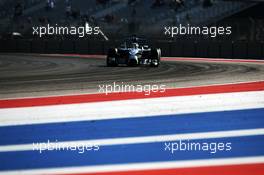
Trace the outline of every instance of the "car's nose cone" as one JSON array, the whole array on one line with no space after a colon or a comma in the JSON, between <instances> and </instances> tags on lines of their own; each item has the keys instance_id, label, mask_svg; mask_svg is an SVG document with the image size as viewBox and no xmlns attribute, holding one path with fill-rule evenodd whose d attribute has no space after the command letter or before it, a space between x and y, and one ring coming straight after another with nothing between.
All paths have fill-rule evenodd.
<instances>
[{"instance_id":1,"label":"car's nose cone","mask_svg":"<svg viewBox=\"0 0 264 175\"><path fill-rule=\"evenodd\" d=\"M139 64L138 63L138 57L135 55L130 55L129 57L128 64L132 66L135 65Z\"/></svg>"},{"instance_id":2,"label":"car's nose cone","mask_svg":"<svg viewBox=\"0 0 264 175\"><path fill-rule=\"evenodd\" d=\"M132 60L138 60L138 59L137 55L129 55L129 59Z\"/></svg>"}]
</instances>

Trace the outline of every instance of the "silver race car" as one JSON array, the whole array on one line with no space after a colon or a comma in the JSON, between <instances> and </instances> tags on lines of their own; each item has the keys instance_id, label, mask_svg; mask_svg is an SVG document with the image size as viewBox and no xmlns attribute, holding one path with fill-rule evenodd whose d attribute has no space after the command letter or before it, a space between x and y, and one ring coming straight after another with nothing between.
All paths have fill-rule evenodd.
<instances>
[{"instance_id":1,"label":"silver race car","mask_svg":"<svg viewBox=\"0 0 264 175\"><path fill-rule=\"evenodd\" d=\"M107 56L106 61L107 66L117 66L120 64L124 64L129 66L148 65L152 66L153 67L158 67L160 63L161 51L160 49L155 48L151 48L147 45L146 44L145 40L137 38L138 37L133 37L125 40L121 46L117 48L113 48L109 49Z\"/></svg>"}]
</instances>

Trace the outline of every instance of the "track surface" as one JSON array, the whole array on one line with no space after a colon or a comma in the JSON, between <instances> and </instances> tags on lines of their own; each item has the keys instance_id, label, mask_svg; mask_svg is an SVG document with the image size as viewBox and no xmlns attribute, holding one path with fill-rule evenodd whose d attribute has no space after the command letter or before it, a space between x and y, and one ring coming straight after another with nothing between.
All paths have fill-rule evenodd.
<instances>
[{"instance_id":1,"label":"track surface","mask_svg":"<svg viewBox=\"0 0 264 175\"><path fill-rule=\"evenodd\" d=\"M94 93L99 91L99 85L106 84L110 84L114 82L133 84L164 84L168 87L184 87L205 85L229 83L264 80L264 64L254 63L234 63L185 61L163 61L160 67L156 68L146 67L105 67L105 59L95 58L83 58L71 56L60 57L58 56L22 55L7 54L5 55L0 55L0 97L5 98L54 95L81 93Z\"/></svg>"},{"instance_id":2,"label":"track surface","mask_svg":"<svg viewBox=\"0 0 264 175\"><path fill-rule=\"evenodd\" d=\"M89 173L89 175L107 175L111 174L126 175L157 175L170 174L209 175L213 174L226 175L264 175L264 170L264 80L264 61L230 60L222 60L183 58L164 58L160 68L140 67L105 67L105 60L95 56L29 55L0 55L0 174L44 174ZM153 93L147 97L143 92L128 93L92 94L80 94L99 92L99 85L106 84L112 84L114 81L140 85L153 84L164 84L171 88L163 92ZM89 149L82 153L78 150L56 149L49 149L51 145L47 146L50 142L54 144L73 144L77 146L90 146L95 144L101 147L97 151ZM179 149L182 141L188 143L208 144L208 149ZM216 143L221 143L225 145L229 144L230 149L217 148ZM31 96L33 98L14 98ZM50 97L35 97L54 95Z\"/></svg>"}]
</instances>

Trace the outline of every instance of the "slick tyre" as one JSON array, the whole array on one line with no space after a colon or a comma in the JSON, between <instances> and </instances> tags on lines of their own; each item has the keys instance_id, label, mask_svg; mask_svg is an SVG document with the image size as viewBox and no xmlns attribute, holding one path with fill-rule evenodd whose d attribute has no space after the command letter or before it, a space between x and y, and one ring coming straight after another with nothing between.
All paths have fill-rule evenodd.
<instances>
[{"instance_id":1,"label":"slick tyre","mask_svg":"<svg viewBox=\"0 0 264 175\"><path fill-rule=\"evenodd\" d=\"M108 52L106 60L106 63L107 67L111 67L118 66L117 59L117 49L113 48L111 49L109 49Z\"/></svg>"},{"instance_id":2,"label":"slick tyre","mask_svg":"<svg viewBox=\"0 0 264 175\"><path fill-rule=\"evenodd\" d=\"M153 67L158 67L160 64L161 50L159 49L151 49L151 61L150 66Z\"/></svg>"}]
</instances>

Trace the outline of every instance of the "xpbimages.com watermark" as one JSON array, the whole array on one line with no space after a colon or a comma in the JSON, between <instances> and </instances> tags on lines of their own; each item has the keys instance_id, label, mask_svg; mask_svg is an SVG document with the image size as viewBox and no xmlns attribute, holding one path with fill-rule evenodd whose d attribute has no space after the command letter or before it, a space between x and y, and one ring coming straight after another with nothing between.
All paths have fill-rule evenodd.
<instances>
[{"instance_id":1,"label":"xpbimages.com watermark","mask_svg":"<svg viewBox=\"0 0 264 175\"><path fill-rule=\"evenodd\" d=\"M114 92L114 93L131 92L142 92L147 96L151 94L152 93L164 93L166 90L166 85L157 85L143 84L145 85L139 84L128 84L123 82L119 83L114 82L110 84L106 84L98 85L99 90L99 93L103 93L107 95Z\"/></svg>"},{"instance_id":2,"label":"xpbimages.com watermark","mask_svg":"<svg viewBox=\"0 0 264 175\"><path fill-rule=\"evenodd\" d=\"M225 151L231 151L232 147L232 143L230 142L198 142L186 140L178 140L180 141L169 142L165 142L164 145L164 151L166 151L172 154L176 153L176 152L195 151L201 151L208 152L212 154Z\"/></svg>"},{"instance_id":3,"label":"xpbimages.com watermark","mask_svg":"<svg viewBox=\"0 0 264 175\"><path fill-rule=\"evenodd\" d=\"M32 34L37 36L42 37L46 35L75 35L81 38L86 36L87 35L96 35L100 34L104 35L99 27L92 27L87 23L86 22L85 26L77 26L79 27L71 26L72 27L64 26L58 26L58 24L57 24L53 26L49 24L45 25L47 26L32 27L33 31L33 33Z\"/></svg>"},{"instance_id":4,"label":"xpbimages.com watermark","mask_svg":"<svg viewBox=\"0 0 264 175\"><path fill-rule=\"evenodd\" d=\"M231 35L232 33L232 27L230 26L225 27L223 26L217 26L219 27L213 26L209 27L205 26L202 27L198 26L191 26L190 24L184 25L180 24L179 26L168 26L164 27L164 35L168 36L172 38L178 35L205 35L214 38L218 36L225 35Z\"/></svg>"},{"instance_id":5,"label":"xpbimages.com watermark","mask_svg":"<svg viewBox=\"0 0 264 175\"><path fill-rule=\"evenodd\" d=\"M95 151L99 151L100 149L100 148L98 144L87 143L77 142L68 142L70 143L62 142L58 142L57 140L53 142L52 142L49 140L46 141L48 142L36 143L32 143L32 147L33 151L38 151L40 154L45 152L46 151L74 151L80 154L82 154L86 152Z\"/></svg>"}]
</instances>

